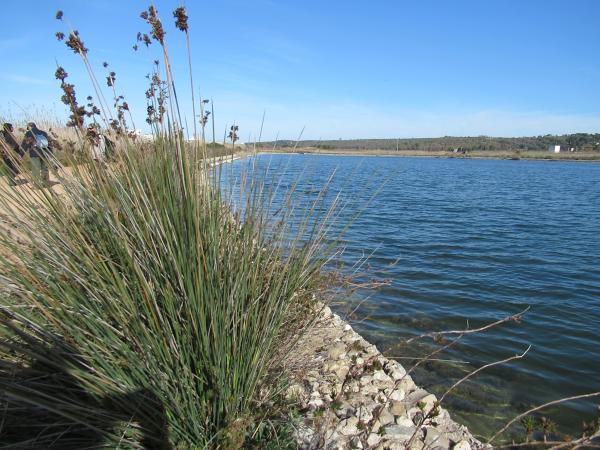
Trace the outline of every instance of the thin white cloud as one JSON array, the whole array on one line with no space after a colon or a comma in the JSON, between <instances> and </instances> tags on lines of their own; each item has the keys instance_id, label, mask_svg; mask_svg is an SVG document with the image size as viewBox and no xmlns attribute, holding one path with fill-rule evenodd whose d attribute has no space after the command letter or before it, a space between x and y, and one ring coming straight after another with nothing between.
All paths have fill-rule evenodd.
<instances>
[{"instance_id":1,"label":"thin white cloud","mask_svg":"<svg viewBox=\"0 0 600 450\"><path fill-rule=\"evenodd\" d=\"M48 85L52 84L51 81L45 79L37 78L25 75L13 74L3 74L2 76L5 80L20 84L33 85Z\"/></svg>"}]
</instances>

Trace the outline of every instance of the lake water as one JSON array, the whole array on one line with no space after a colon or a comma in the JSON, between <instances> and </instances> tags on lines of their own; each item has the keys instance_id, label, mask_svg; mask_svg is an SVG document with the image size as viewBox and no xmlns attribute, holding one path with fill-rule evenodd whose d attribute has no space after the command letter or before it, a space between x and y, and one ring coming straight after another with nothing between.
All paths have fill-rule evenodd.
<instances>
[{"instance_id":1,"label":"lake water","mask_svg":"<svg viewBox=\"0 0 600 450\"><path fill-rule=\"evenodd\" d=\"M532 306L522 322L507 324L479 335L464 336L457 345L437 356L414 372L415 382L439 394L466 373L483 364L504 359L533 346L524 359L489 369L462 385L445 403L457 420L469 426L474 433L488 435L517 413L550 400L600 390L600 164L534 161L292 155L260 155L255 161L260 171L269 169L267 179L277 179L282 189L298 181L297 196L314 197L334 171L329 196L340 191L349 204L335 226L342 226L361 205L369 204L345 234L343 261L350 265L366 254L372 254L362 271L371 276L390 279L390 284L375 292L360 293L336 306L342 313L362 302L355 315L355 328L382 350L408 337L431 331L479 327ZM581 430L581 421L592 416L600 399L567 403L546 412L564 431L574 434ZM408 369L412 358L428 354L434 344L430 341L390 352ZM248 158L229 167L236 171L251 164Z\"/></svg>"}]
</instances>

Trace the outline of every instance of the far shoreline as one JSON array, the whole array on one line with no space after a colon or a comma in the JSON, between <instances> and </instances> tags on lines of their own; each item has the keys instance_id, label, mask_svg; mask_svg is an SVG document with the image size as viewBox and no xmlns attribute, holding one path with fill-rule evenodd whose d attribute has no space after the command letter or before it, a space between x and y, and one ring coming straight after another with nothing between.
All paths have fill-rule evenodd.
<instances>
[{"instance_id":1,"label":"far shoreline","mask_svg":"<svg viewBox=\"0 0 600 450\"><path fill-rule=\"evenodd\" d=\"M567 153L549 154L549 156L544 156L545 152L533 152L529 155L525 152L506 152L484 151L472 152L465 154L456 154L448 152L434 151L404 151L374 150L359 150L345 149L327 150L311 148L299 148L287 150L281 149L272 149L256 148L255 154L302 154L318 156L338 156L387 157L399 157L451 159L507 160L512 161L536 161L559 162L573 162L600 163L600 153Z\"/></svg>"}]
</instances>

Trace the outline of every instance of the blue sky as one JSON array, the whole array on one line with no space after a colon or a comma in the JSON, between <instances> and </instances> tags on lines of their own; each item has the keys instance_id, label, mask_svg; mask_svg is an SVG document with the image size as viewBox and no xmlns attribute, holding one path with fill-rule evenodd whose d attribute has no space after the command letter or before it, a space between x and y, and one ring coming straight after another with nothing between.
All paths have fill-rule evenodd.
<instances>
[{"instance_id":1,"label":"blue sky","mask_svg":"<svg viewBox=\"0 0 600 450\"><path fill-rule=\"evenodd\" d=\"M231 0L183 2L162 0L155 2L167 32L167 41L179 94L190 128L192 119L184 35L174 28L170 12L182 3L190 15L194 78L203 96L214 99L217 135L221 140L226 125L237 122L244 141L256 139L265 110L263 139L296 138L305 126L304 137L317 139L478 135L513 136L600 131L600 2L596 0L448 0L397 1ZM55 1L37 0L26 2L5 2L0 20L0 55L4 64L0 74L0 115L17 119L22 115L66 117L58 82L53 78L57 62L65 68L76 86L81 104L93 90L79 58L53 37L69 25L79 30L98 77L104 80L103 60L117 73L117 89L130 103L138 128L142 128L145 112L146 73L160 52L156 44L133 53L136 31L148 31L138 15L150 2L134 0ZM53 19L58 8L65 12L65 24Z\"/></svg>"}]
</instances>

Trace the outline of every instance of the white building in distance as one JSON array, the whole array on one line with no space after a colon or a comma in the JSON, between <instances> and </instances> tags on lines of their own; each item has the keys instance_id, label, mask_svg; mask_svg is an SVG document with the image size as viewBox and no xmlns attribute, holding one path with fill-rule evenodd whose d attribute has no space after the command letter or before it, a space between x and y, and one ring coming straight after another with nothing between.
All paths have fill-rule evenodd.
<instances>
[{"instance_id":1,"label":"white building in distance","mask_svg":"<svg viewBox=\"0 0 600 450\"><path fill-rule=\"evenodd\" d=\"M561 149L561 146L559 145L549 145L548 150L549 152L554 153L560 153Z\"/></svg>"}]
</instances>

